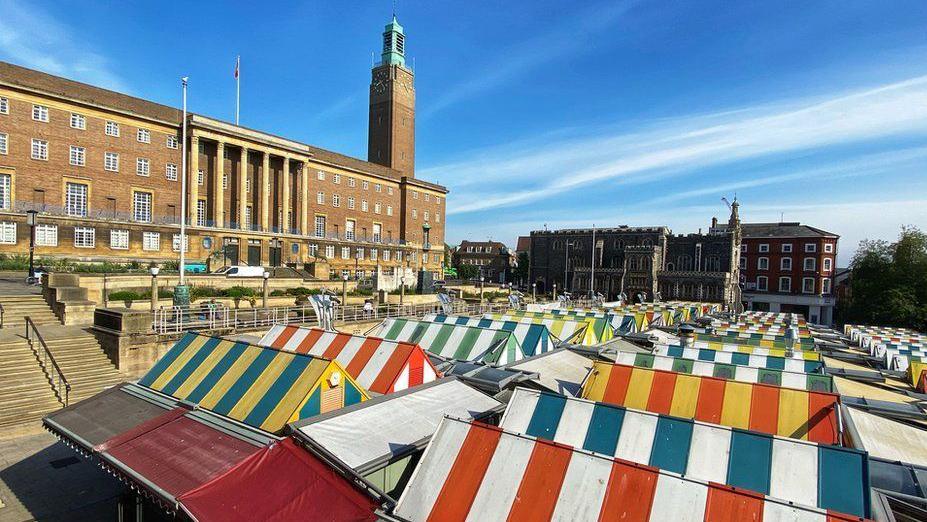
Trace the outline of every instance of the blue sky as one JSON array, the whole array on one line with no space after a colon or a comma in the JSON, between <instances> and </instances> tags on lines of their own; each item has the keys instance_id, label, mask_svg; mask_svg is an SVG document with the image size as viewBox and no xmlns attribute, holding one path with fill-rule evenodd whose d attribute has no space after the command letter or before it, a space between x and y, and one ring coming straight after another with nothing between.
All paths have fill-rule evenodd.
<instances>
[{"instance_id":1,"label":"blue sky","mask_svg":"<svg viewBox=\"0 0 927 522\"><path fill-rule=\"evenodd\" d=\"M842 235L839 263L845 265L861 238L894 238L904 223L927 227L927 1L714 2L604 1L596 2L399 0L398 13L407 35L407 54L417 73L417 173L449 187L448 240L491 238L513 244L516 236L546 226L669 225L676 232L692 232L727 213L720 198L737 194L745 221L804 221ZM233 57L242 54L242 124L363 158L366 152L367 93L372 52L379 54L380 34L391 13L391 2L93 2L0 0L0 59L179 106L179 76L190 76L190 110L229 120L234 117Z\"/></svg>"}]
</instances>

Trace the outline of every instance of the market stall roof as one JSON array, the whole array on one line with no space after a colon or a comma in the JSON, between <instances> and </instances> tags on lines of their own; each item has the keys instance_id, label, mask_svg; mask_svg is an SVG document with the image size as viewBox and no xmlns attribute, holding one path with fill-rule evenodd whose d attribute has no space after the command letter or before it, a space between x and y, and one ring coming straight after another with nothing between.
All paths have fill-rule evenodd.
<instances>
[{"instance_id":1,"label":"market stall roof","mask_svg":"<svg viewBox=\"0 0 927 522\"><path fill-rule=\"evenodd\" d=\"M446 418L433 438L394 510L396 515L412 521L429 520L652 520L656 521L729 520L802 520L817 521L858 519L815 508L786 503L751 492L700 480L522 435L479 423Z\"/></svg>"},{"instance_id":2,"label":"market stall roof","mask_svg":"<svg viewBox=\"0 0 927 522\"><path fill-rule=\"evenodd\" d=\"M592 368L593 360L581 354L566 348L559 348L547 353L528 358L506 366L508 368L538 373L538 382L546 388L557 393L572 396L578 396L581 391L582 383Z\"/></svg>"},{"instance_id":3,"label":"market stall roof","mask_svg":"<svg viewBox=\"0 0 927 522\"><path fill-rule=\"evenodd\" d=\"M557 325L553 322L539 324L515 321L499 321L483 317L456 316L440 314L425 314L421 320L432 322L446 323L499 330L511 331L515 336L526 357L546 352L554 347L556 340L564 340L575 335L577 330L581 330L586 325L573 322L568 325L563 322Z\"/></svg>"},{"instance_id":4,"label":"market stall roof","mask_svg":"<svg viewBox=\"0 0 927 522\"><path fill-rule=\"evenodd\" d=\"M835 394L791 389L762 384L746 383L631 366L596 362L583 387L583 398L639 409L712 423L828 444L836 444L839 440L838 422L836 409L839 397Z\"/></svg>"},{"instance_id":5,"label":"market stall roof","mask_svg":"<svg viewBox=\"0 0 927 522\"><path fill-rule=\"evenodd\" d=\"M380 394L390 393L435 380L439 373L418 344L372 337L287 325L274 325L262 338L258 344L287 351L335 360L365 389Z\"/></svg>"},{"instance_id":6,"label":"market stall roof","mask_svg":"<svg viewBox=\"0 0 927 522\"><path fill-rule=\"evenodd\" d=\"M812 352L797 352L803 354L809 354L809 358L801 357L785 357L781 354L755 353L751 350L741 351L736 349L724 350L718 350L706 347L689 347L655 344L653 350L654 354L690 359L748 366L753 367L777 369L796 372L819 373L823 365L819 355Z\"/></svg>"},{"instance_id":7,"label":"market stall roof","mask_svg":"<svg viewBox=\"0 0 927 522\"><path fill-rule=\"evenodd\" d=\"M114 436L160 415L176 406L177 402L158 393L132 383L123 383L77 403L52 413L43 419L44 427L83 453L90 453L98 445Z\"/></svg>"},{"instance_id":8,"label":"market stall roof","mask_svg":"<svg viewBox=\"0 0 927 522\"><path fill-rule=\"evenodd\" d=\"M366 400L368 394L334 361L190 332L176 343L139 382L139 384L247 424L274 433L281 431L286 423Z\"/></svg>"},{"instance_id":9,"label":"market stall roof","mask_svg":"<svg viewBox=\"0 0 927 522\"><path fill-rule=\"evenodd\" d=\"M376 520L375 509L380 505L377 501L309 452L295 444L292 439L288 438L257 451L224 473L192 490L186 492L179 497L183 510L195 520L250 521L284 521L295 520L318 521L346 520L355 521Z\"/></svg>"},{"instance_id":10,"label":"market stall roof","mask_svg":"<svg viewBox=\"0 0 927 522\"><path fill-rule=\"evenodd\" d=\"M770 384L790 388L814 391L834 392L833 378L829 375L823 374L784 371L777 369L758 368L742 365L734 365L711 361L705 361L643 353L618 351L616 355L616 362L627 365L671 371L695 375L715 377L745 382Z\"/></svg>"},{"instance_id":11,"label":"market stall roof","mask_svg":"<svg viewBox=\"0 0 927 522\"><path fill-rule=\"evenodd\" d=\"M445 358L467 361L477 361L501 365L516 361L524 358L524 354L513 333L508 331L430 322L411 319L388 318L372 334L391 340L398 340L416 343L429 352Z\"/></svg>"},{"instance_id":12,"label":"market stall roof","mask_svg":"<svg viewBox=\"0 0 927 522\"><path fill-rule=\"evenodd\" d=\"M292 424L295 436L323 449L333 455L360 474L364 475L425 446L445 415L470 419L481 418L488 412L501 409L502 403L454 378L445 378L434 382L382 397Z\"/></svg>"},{"instance_id":13,"label":"market stall roof","mask_svg":"<svg viewBox=\"0 0 927 522\"><path fill-rule=\"evenodd\" d=\"M210 481L277 439L271 435L204 410L192 410L182 406L173 409L113 437L97 446L101 463L125 481L132 483L147 495L173 512L177 509L176 497Z\"/></svg>"},{"instance_id":14,"label":"market stall roof","mask_svg":"<svg viewBox=\"0 0 927 522\"><path fill-rule=\"evenodd\" d=\"M866 451L872 456L890 460L895 460L927 467L927 430L919 428L851 407L843 407L846 429L846 436L851 446Z\"/></svg>"},{"instance_id":15,"label":"market stall roof","mask_svg":"<svg viewBox=\"0 0 927 522\"><path fill-rule=\"evenodd\" d=\"M783 500L860 516L869 516L869 484L866 453L857 450L803 441L678 418L522 388L517 388L499 425L504 430L540 438L689 476L754 491Z\"/></svg>"},{"instance_id":16,"label":"market stall roof","mask_svg":"<svg viewBox=\"0 0 927 522\"><path fill-rule=\"evenodd\" d=\"M611 322L612 316L608 314L602 314L601 316L561 315L546 313L539 313L513 310L505 313L488 313L483 315L484 318L496 321L512 321L539 324L547 324L552 333L562 339L578 344L589 346L599 344L611 339L614 334ZM581 324L585 324L585 329L581 329ZM582 334L576 333L582 330Z\"/></svg>"}]
</instances>

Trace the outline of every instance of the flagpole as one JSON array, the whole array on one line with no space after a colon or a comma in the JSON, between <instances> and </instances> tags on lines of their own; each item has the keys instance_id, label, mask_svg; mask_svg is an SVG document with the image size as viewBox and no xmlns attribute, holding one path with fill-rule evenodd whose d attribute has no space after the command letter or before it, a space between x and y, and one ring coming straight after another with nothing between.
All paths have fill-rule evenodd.
<instances>
[{"instance_id":1,"label":"flagpole","mask_svg":"<svg viewBox=\"0 0 927 522\"><path fill-rule=\"evenodd\" d=\"M182 156L181 197L182 195L181 206L180 241L179 280L179 286L184 286L185 276L185 250L184 246L186 237L187 191L187 85L188 77L182 77L182 104L183 108L182 127Z\"/></svg>"},{"instance_id":2,"label":"flagpole","mask_svg":"<svg viewBox=\"0 0 927 522\"><path fill-rule=\"evenodd\" d=\"M240 54L236 60L236 97L235 120L235 124L238 125L239 123L240 101Z\"/></svg>"}]
</instances>

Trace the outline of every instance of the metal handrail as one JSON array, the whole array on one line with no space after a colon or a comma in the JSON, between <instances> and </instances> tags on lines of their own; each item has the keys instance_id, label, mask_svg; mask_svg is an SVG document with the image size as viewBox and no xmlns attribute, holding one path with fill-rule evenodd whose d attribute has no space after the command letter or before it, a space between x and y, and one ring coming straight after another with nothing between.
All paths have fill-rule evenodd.
<instances>
[{"instance_id":1,"label":"metal handrail","mask_svg":"<svg viewBox=\"0 0 927 522\"><path fill-rule=\"evenodd\" d=\"M161 308L153 312L152 329L155 333L162 334L177 333L194 329L204 331L241 329L267 327L277 324L294 324L314 322L318 319L310 303L302 306L231 308L222 305ZM337 306L334 311L334 320L348 323L379 320L388 318L417 317L430 313L442 313L442 306L439 302L411 304L382 303L366 311L362 305ZM456 300L452 305L453 314L476 315L487 313L504 312L510 308L509 303L468 303Z\"/></svg>"},{"instance_id":2,"label":"metal handrail","mask_svg":"<svg viewBox=\"0 0 927 522\"><path fill-rule=\"evenodd\" d=\"M34 323L29 316L25 317L26 338L29 344L44 370L59 400L64 406L68 406L69 398L71 387L41 334ZM33 341L33 337L38 340L43 349L41 353L36 349ZM49 361L55 371L55 375L49 375L48 366ZM63 384L64 398L62 402L62 386Z\"/></svg>"},{"instance_id":3,"label":"metal handrail","mask_svg":"<svg viewBox=\"0 0 927 522\"><path fill-rule=\"evenodd\" d=\"M4 310L4 308L1 302L0 305L0 328L4 327L3 326Z\"/></svg>"}]
</instances>

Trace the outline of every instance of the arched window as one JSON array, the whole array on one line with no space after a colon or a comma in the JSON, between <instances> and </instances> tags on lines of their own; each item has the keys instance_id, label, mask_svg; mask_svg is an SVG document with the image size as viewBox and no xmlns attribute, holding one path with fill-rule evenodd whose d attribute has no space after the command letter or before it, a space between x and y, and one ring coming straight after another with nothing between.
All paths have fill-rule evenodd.
<instances>
[{"instance_id":1,"label":"arched window","mask_svg":"<svg viewBox=\"0 0 927 522\"><path fill-rule=\"evenodd\" d=\"M667 262L666 269L668 271L673 271L674 269L674 263L670 262L668 264Z\"/></svg>"},{"instance_id":2,"label":"arched window","mask_svg":"<svg viewBox=\"0 0 927 522\"><path fill-rule=\"evenodd\" d=\"M652 246L652 241L650 238L646 238L642 241L642 245L647 247Z\"/></svg>"},{"instance_id":3,"label":"arched window","mask_svg":"<svg viewBox=\"0 0 927 522\"><path fill-rule=\"evenodd\" d=\"M637 270L638 268L638 261L636 256L631 256L628 261L628 269L631 270Z\"/></svg>"},{"instance_id":4,"label":"arched window","mask_svg":"<svg viewBox=\"0 0 927 522\"><path fill-rule=\"evenodd\" d=\"M692 270L692 258L688 255L682 255L677 258L677 263L679 267L679 270Z\"/></svg>"},{"instance_id":5,"label":"arched window","mask_svg":"<svg viewBox=\"0 0 927 522\"><path fill-rule=\"evenodd\" d=\"M621 240L619 239L615 241L615 248L618 249L623 249L624 245L624 242Z\"/></svg>"}]
</instances>

